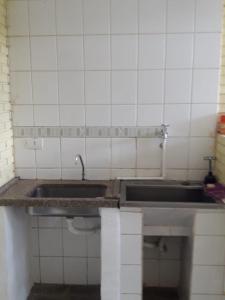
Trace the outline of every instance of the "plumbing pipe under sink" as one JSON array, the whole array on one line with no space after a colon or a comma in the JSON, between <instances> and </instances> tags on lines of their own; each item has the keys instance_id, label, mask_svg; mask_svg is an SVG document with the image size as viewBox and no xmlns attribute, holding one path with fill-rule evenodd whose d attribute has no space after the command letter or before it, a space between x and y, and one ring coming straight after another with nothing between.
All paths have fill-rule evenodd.
<instances>
[{"instance_id":1,"label":"plumbing pipe under sink","mask_svg":"<svg viewBox=\"0 0 225 300\"><path fill-rule=\"evenodd\" d=\"M68 231L72 233L72 234L79 235L93 234L99 232L101 227L100 224L95 225L90 227L86 225L88 225L87 218L83 217L75 217L73 218L67 217L66 220ZM82 222L84 226L83 227L77 226L73 223L76 223L77 220L79 223ZM92 219L93 218L88 218L88 222L89 221L91 220L92 222L97 219L96 218Z\"/></svg>"}]
</instances>

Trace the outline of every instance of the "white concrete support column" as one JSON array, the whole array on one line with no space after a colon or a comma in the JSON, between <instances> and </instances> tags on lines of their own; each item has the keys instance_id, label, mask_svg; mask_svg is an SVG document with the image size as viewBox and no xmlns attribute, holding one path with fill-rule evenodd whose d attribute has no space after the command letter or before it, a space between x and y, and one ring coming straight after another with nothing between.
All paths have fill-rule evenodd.
<instances>
[{"instance_id":1,"label":"white concrete support column","mask_svg":"<svg viewBox=\"0 0 225 300\"><path fill-rule=\"evenodd\" d=\"M121 300L142 300L142 275L143 261L142 257L143 249L143 230L142 213L141 209L135 208L121 208L120 218L121 224L121 285L120 294Z\"/></svg>"},{"instance_id":2,"label":"white concrete support column","mask_svg":"<svg viewBox=\"0 0 225 300\"><path fill-rule=\"evenodd\" d=\"M192 272L192 277L190 290L191 290L190 300L211 300L224 299L224 292L225 256L225 214L223 210L218 211L210 211L200 212L196 214L195 222L194 226L193 247Z\"/></svg>"},{"instance_id":3,"label":"white concrete support column","mask_svg":"<svg viewBox=\"0 0 225 300\"><path fill-rule=\"evenodd\" d=\"M120 213L119 209L115 208L102 208L101 211L101 300L120 300Z\"/></svg>"},{"instance_id":4,"label":"white concrete support column","mask_svg":"<svg viewBox=\"0 0 225 300\"><path fill-rule=\"evenodd\" d=\"M30 254L29 231L29 218L25 212L24 209L8 207L1 207L0 210L0 300L24 300L28 297L32 284L30 277Z\"/></svg>"}]
</instances>

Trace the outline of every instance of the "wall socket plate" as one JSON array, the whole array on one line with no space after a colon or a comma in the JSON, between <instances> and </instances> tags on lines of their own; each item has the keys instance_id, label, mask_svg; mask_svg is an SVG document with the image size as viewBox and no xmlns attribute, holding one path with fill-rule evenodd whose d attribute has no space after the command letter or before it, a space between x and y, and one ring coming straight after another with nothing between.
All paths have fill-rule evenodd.
<instances>
[{"instance_id":1,"label":"wall socket plate","mask_svg":"<svg viewBox=\"0 0 225 300\"><path fill-rule=\"evenodd\" d=\"M41 138L34 139L30 138L32 139L26 139L24 143L24 147L27 149L32 150L42 150L44 145L44 140Z\"/></svg>"}]
</instances>

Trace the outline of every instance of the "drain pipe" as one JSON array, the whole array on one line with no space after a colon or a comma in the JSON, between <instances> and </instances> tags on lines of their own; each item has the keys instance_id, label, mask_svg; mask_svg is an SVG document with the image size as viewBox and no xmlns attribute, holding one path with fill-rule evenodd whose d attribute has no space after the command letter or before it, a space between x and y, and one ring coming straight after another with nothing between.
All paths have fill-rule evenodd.
<instances>
[{"instance_id":1,"label":"drain pipe","mask_svg":"<svg viewBox=\"0 0 225 300\"><path fill-rule=\"evenodd\" d=\"M98 225L88 228L83 228L77 227L72 223L78 219L82 219L86 224L86 221L84 217L75 217L71 218L67 217L66 219L67 227L69 232L75 235L82 235L91 234L89 235L96 233L100 230L100 225Z\"/></svg>"}]
</instances>

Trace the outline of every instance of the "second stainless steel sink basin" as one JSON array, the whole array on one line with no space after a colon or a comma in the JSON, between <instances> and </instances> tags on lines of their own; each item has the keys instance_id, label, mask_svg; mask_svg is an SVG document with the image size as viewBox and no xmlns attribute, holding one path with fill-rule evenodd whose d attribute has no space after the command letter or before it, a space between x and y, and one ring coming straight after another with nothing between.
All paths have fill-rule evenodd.
<instances>
[{"instance_id":1,"label":"second stainless steel sink basin","mask_svg":"<svg viewBox=\"0 0 225 300\"><path fill-rule=\"evenodd\" d=\"M107 187L104 185L74 184L42 184L44 185L37 186L29 195L30 197L41 198L93 198L104 197L106 192Z\"/></svg>"},{"instance_id":2,"label":"second stainless steel sink basin","mask_svg":"<svg viewBox=\"0 0 225 300\"><path fill-rule=\"evenodd\" d=\"M175 182L169 181L161 181L155 182L148 181L150 182L122 182L121 189L121 203L133 203L135 202L140 204L140 206L144 206L148 203L159 203L176 204L176 205L188 203L193 204L211 204L215 203L214 199L208 196L205 192L203 186L199 184Z\"/></svg>"}]
</instances>

